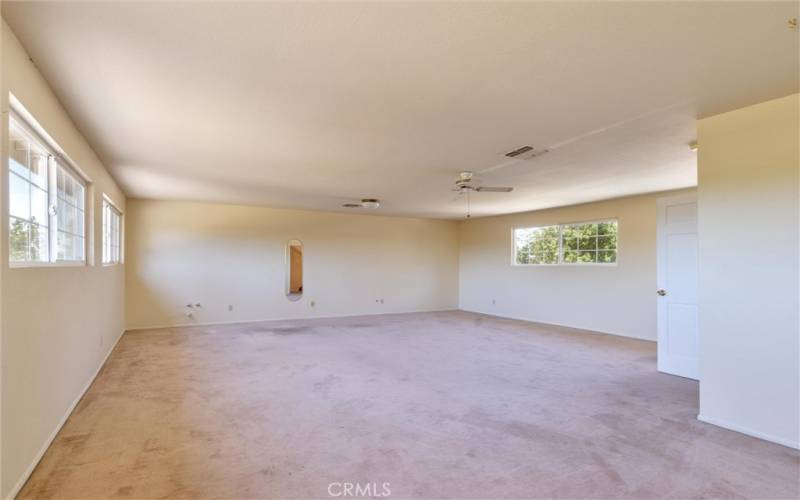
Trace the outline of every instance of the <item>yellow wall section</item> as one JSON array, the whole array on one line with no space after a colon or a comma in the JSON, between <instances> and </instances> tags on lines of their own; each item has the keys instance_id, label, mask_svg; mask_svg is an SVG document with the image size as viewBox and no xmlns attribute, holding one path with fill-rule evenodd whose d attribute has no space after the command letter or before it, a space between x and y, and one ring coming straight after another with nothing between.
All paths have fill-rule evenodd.
<instances>
[{"instance_id":1,"label":"yellow wall section","mask_svg":"<svg viewBox=\"0 0 800 500\"><path fill-rule=\"evenodd\" d=\"M183 324L402 312L457 308L458 302L458 249L457 222L449 221L344 214L213 204L139 200L128 201L126 224L127 322L129 328ZM289 301L286 296L286 244L291 238L303 242L303 294L299 301ZM200 303L192 319L185 316L186 305Z\"/></svg>"},{"instance_id":2,"label":"yellow wall section","mask_svg":"<svg viewBox=\"0 0 800 500\"><path fill-rule=\"evenodd\" d=\"M698 196L699 242L700 418L723 426L796 447L800 446L799 426L800 418L800 247L800 98L795 94L699 121Z\"/></svg>"},{"instance_id":3,"label":"yellow wall section","mask_svg":"<svg viewBox=\"0 0 800 500\"><path fill-rule=\"evenodd\" d=\"M460 308L467 310L521 319L562 325L651 340L656 340L656 199L661 196L692 192L692 190L680 190L517 214L475 219L461 223L460 240ZM512 266L512 228L596 220L617 217L619 225L617 266L588 266L570 265L548 266Z\"/></svg>"},{"instance_id":4,"label":"yellow wall section","mask_svg":"<svg viewBox=\"0 0 800 500\"><path fill-rule=\"evenodd\" d=\"M91 379L124 329L124 266L102 266L98 261L96 265L67 267L8 268L8 205L4 200L0 219L0 269L2 273L2 444L2 482L0 488L3 498L19 486L68 411ZM91 203L87 206L90 222L87 226L95 256L101 256L102 194L106 193L121 209L125 209L125 197L73 123L4 20L2 26L2 143L7 141L8 92L12 92L61 147L90 178ZM6 155L2 155L1 193L5 200L8 164Z\"/></svg>"}]
</instances>

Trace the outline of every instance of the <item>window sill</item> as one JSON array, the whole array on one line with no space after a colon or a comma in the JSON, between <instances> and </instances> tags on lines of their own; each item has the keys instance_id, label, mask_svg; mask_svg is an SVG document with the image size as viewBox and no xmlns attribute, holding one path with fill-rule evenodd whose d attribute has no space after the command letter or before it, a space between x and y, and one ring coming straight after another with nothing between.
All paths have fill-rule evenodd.
<instances>
[{"instance_id":1,"label":"window sill","mask_svg":"<svg viewBox=\"0 0 800 500\"><path fill-rule=\"evenodd\" d=\"M9 269L46 268L78 267L89 267L85 261L75 262L63 262L9 262Z\"/></svg>"},{"instance_id":2,"label":"window sill","mask_svg":"<svg viewBox=\"0 0 800 500\"><path fill-rule=\"evenodd\" d=\"M511 266L514 267L538 267L542 268L549 267L617 267L619 263L568 263L546 264L524 264L512 263Z\"/></svg>"}]
</instances>

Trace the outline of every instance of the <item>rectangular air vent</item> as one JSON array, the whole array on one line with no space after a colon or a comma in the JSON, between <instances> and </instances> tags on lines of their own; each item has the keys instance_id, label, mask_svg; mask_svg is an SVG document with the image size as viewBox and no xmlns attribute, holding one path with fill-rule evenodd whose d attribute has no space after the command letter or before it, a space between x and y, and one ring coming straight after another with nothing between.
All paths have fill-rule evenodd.
<instances>
[{"instance_id":1,"label":"rectangular air vent","mask_svg":"<svg viewBox=\"0 0 800 500\"><path fill-rule=\"evenodd\" d=\"M504 155L510 158L514 158L525 153L530 151L534 149L532 146L524 146L512 151L507 153Z\"/></svg>"},{"instance_id":2,"label":"rectangular air vent","mask_svg":"<svg viewBox=\"0 0 800 500\"><path fill-rule=\"evenodd\" d=\"M546 153L550 150L546 149L536 149L531 146L524 146L505 154L505 156L511 158L519 160L528 160L537 157Z\"/></svg>"}]
</instances>

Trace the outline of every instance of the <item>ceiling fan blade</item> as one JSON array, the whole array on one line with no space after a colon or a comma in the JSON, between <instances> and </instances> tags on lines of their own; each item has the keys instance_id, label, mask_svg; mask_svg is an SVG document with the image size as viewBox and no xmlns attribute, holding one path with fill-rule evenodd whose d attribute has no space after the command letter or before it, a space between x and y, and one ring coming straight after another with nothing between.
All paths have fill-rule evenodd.
<instances>
[{"instance_id":1,"label":"ceiling fan blade","mask_svg":"<svg viewBox=\"0 0 800 500\"><path fill-rule=\"evenodd\" d=\"M510 192L514 189L511 187L485 187L481 186L476 189L477 191L482 192Z\"/></svg>"}]
</instances>

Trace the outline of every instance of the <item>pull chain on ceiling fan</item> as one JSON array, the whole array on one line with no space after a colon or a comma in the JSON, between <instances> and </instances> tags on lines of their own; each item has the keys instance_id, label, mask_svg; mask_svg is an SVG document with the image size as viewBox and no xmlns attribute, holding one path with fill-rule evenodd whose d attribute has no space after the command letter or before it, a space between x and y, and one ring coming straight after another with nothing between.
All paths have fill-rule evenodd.
<instances>
[{"instance_id":1,"label":"pull chain on ceiling fan","mask_svg":"<svg viewBox=\"0 0 800 500\"><path fill-rule=\"evenodd\" d=\"M467 171L459 173L459 178L456 182L456 188L452 190L466 195L466 218L471 218L470 207L470 194L473 192L488 192L505 193L510 192L514 189L511 187L499 187L477 186L472 184L473 178L473 172Z\"/></svg>"}]
</instances>

